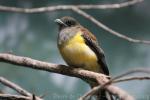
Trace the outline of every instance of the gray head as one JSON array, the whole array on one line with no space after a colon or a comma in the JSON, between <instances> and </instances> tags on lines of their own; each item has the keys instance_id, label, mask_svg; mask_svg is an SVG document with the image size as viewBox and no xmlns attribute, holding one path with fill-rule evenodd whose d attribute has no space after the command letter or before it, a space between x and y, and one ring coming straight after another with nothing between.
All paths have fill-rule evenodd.
<instances>
[{"instance_id":1,"label":"gray head","mask_svg":"<svg viewBox=\"0 0 150 100\"><path fill-rule=\"evenodd\" d=\"M78 21L73 18L69 16L66 16L59 19L56 19L55 21L59 26L59 30L69 27L73 27L77 25L80 25Z\"/></svg>"}]
</instances>

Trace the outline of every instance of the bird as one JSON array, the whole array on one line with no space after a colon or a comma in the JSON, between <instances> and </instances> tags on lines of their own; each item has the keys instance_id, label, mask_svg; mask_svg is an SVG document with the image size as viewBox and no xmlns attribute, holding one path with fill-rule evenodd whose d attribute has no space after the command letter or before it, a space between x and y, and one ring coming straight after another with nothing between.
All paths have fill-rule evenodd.
<instances>
[{"instance_id":1,"label":"bird","mask_svg":"<svg viewBox=\"0 0 150 100\"><path fill-rule=\"evenodd\" d=\"M72 66L76 68L79 68L95 72L100 73L107 75L109 75L109 71L107 66L104 54L104 52L100 46L96 38L93 33L92 33L86 28L79 23L75 18L69 16L65 16L60 18L55 20L55 21L58 25L58 32L57 45L60 53L62 57L69 66ZM110 100L108 98L107 92L105 90L101 90L99 99L97 100ZM98 85L97 83L85 80L85 81L89 83L91 87L92 88ZM110 99L113 100L111 96L109 96Z\"/></svg>"}]
</instances>

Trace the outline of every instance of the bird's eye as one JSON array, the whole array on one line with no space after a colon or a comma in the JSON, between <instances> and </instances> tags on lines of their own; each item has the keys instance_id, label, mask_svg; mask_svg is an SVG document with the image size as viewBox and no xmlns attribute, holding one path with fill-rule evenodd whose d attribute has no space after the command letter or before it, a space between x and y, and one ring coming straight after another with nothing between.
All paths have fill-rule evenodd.
<instances>
[{"instance_id":1,"label":"bird's eye","mask_svg":"<svg viewBox=\"0 0 150 100\"><path fill-rule=\"evenodd\" d=\"M66 21L66 23L69 27L70 26L74 25L74 22L72 21Z\"/></svg>"}]
</instances>

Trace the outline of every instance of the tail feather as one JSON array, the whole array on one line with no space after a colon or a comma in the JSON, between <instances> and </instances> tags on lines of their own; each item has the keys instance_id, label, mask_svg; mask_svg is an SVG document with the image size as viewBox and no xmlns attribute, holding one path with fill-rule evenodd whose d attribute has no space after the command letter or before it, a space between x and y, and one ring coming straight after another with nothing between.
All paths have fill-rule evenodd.
<instances>
[{"instance_id":1,"label":"tail feather","mask_svg":"<svg viewBox=\"0 0 150 100\"><path fill-rule=\"evenodd\" d=\"M87 100L93 100L92 98L94 97L95 99L94 100L114 100L113 96L108 92L106 90L102 89L99 91L94 95ZM85 81L89 84L91 88L95 88L93 87L98 86L98 83L88 80L84 79L84 81Z\"/></svg>"},{"instance_id":2,"label":"tail feather","mask_svg":"<svg viewBox=\"0 0 150 100\"><path fill-rule=\"evenodd\" d=\"M98 91L96 95L95 93L95 99L98 100L114 100L112 95L108 92L104 90L100 90L99 93Z\"/></svg>"}]
</instances>

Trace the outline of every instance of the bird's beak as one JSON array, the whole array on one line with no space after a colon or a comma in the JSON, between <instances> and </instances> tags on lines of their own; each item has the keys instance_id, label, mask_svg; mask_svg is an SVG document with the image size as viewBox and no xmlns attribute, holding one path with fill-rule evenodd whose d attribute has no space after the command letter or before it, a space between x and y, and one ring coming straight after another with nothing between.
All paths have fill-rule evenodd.
<instances>
[{"instance_id":1,"label":"bird's beak","mask_svg":"<svg viewBox=\"0 0 150 100\"><path fill-rule=\"evenodd\" d=\"M67 26L67 24L65 24L61 19L57 19L53 22L55 22L61 25Z\"/></svg>"}]
</instances>

